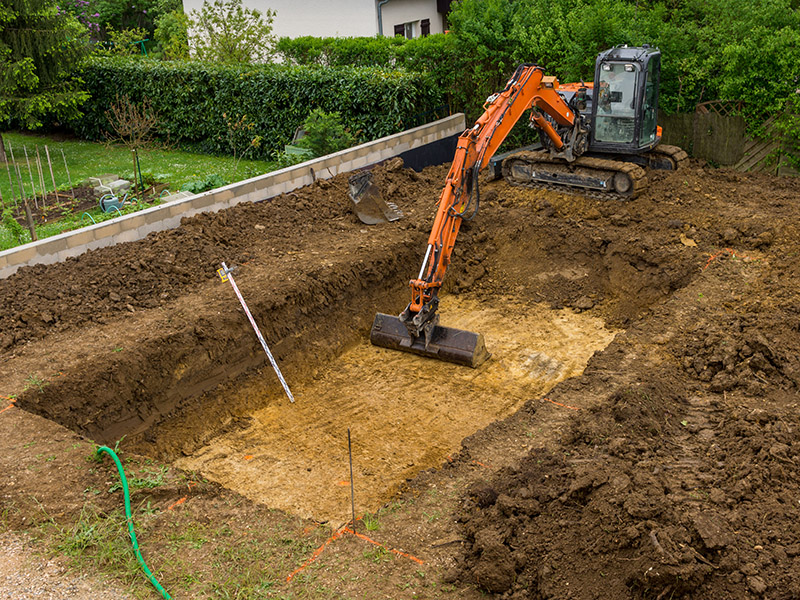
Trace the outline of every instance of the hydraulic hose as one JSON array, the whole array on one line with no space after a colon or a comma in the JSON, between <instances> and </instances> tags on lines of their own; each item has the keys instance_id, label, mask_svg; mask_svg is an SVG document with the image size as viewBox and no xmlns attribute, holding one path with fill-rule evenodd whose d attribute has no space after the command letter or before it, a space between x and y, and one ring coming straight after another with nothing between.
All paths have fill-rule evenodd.
<instances>
[{"instance_id":1,"label":"hydraulic hose","mask_svg":"<svg viewBox=\"0 0 800 600\"><path fill-rule=\"evenodd\" d=\"M115 463L123 486L125 511L127 523L132 545L135 555L143 570L150 582L162 596L167 600L171 600L171 597L165 589L160 585L147 566L140 552L133 525L133 520L130 505L130 499L128 483L124 471L123 467L118 457L114 451L106 446L100 446L96 451L98 455L105 453L109 455Z\"/></svg>"}]
</instances>

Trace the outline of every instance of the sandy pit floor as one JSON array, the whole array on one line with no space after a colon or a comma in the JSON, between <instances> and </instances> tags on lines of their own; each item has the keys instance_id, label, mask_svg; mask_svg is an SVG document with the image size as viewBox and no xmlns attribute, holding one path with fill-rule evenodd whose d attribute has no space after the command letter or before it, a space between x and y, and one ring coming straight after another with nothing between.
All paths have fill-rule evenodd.
<instances>
[{"instance_id":1,"label":"sandy pit floor","mask_svg":"<svg viewBox=\"0 0 800 600\"><path fill-rule=\"evenodd\" d=\"M610 343L614 335L598 318L568 310L554 311L543 305L525 305L506 298L498 302L504 309L487 309L473 300L449 298L441 319L450 326L484 333L493 356L484 366L475 370L372 346L365 340L338 357L312 381L302 381L291 388L297 402L290 404L270 371L215 400L223 404L231 394L260 397L266 406L247 416L247 426L214 439L188 457L177 459L177 467L197 472L253 500L312 519L341 524L349 519L350 501L347 430L351 430L355 484L359 509L374 512L395 493L400 484L425 468L437 467L460 448L461 440L494 421L512 414L526 401L545 394L560 381L581 373L590 356Z\"/></svg>"}]
</instances>

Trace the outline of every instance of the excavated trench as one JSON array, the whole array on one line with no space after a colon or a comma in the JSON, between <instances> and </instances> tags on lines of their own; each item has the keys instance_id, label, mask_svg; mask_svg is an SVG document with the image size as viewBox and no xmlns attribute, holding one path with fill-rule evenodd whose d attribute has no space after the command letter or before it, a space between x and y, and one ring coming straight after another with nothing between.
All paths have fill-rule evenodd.
<instances>
[{"instance_id":1,"label":"excavated trench","mask_svg":"<svg viewBox=\"0 0 800 600\"><path fill-rule=\"evenodd\" d=\"M693 166L677 173L649 173L650 189L628 204L483 183L480 214L463 226L442 299L443 323L484 332L493 358L476 371L370 346L366 339L375 312L399 312L407 301L407 279L417 273L446 166L417 173L394 167L376 169L378 183L407 216L397 223L366 228L353 217L342 176L269 201L185 220L180 228L52 266L25 269L0 284L0 395L17 395L16 405L98 441L147 454L200 473L264 504L338 525L348 514L347 428L352 432L357 511L374 509L417 473L404 498L426 493L396 524L394 543L431 553L431 564L455 563L446 580L509 597L596 598L599 589L614 598L723 597L799 598L800 586L792 568L800 546L797 503L800 456L797 393L800 383L797 180ZM53 490L52 472L19 460L38 419L26 414L25 440L13 438L4 497L23 503L34 490ZM229 286L213 274L222 261L237 266L236 279L296 395L296 404L287 402ZM208 518L234 521L253 507L220 502L209 485ZM441 512L435 539L460 539L462 544L430 546L422 505ZM79 512L86 498L78 493L72 508Z\"/></svg>"},{"instance_id":2,"label":"excavated trench","mask_svg":"<svg viewBox=\"0 0 800 600\"><path fill-rule=\"evenodd\" d=\"M599 206L588 199L512 188L503 183L487 184L482 218L463 229L442 302L442 323L483 333L493 358L476 370L370 346L367 333L375 312L399 312L407 294L405 283L417 267L443 168L432 168L420 175L406 169L381 172L383 189L408 213L405 221L367 229L351 216L340 178L269 202L187 220L180 230L109 252L108 261L131 272L118 280L128 290L150 251L158 256L156 266L171 274L164 292L155 283L148 297L178 296L119 321L87 323L85 357L61 369L63 376L46 387L22 394L21 405L106 444L125 436L128 449L170 461L267 505L318 520L345 520L349 510L347 432L350 428L360 508L374 511L420 470L441 466L470 434L517 411L526 401L544 396L558 382L581 373L591 355L604 349L632 317L689 281L689 266L670 262L677 251L655 247L651 238L632 237L617 202ZM212 277L220 258L238 266L237 280L297 399L293 405L286 399L228 285ZM190 280L190 262L204 260L200 281L175 290L174 280ZM621 221L616 228L591 226L600 217ZM110 331L123 338L101 348Z\"/></svg>"}]
</instances>

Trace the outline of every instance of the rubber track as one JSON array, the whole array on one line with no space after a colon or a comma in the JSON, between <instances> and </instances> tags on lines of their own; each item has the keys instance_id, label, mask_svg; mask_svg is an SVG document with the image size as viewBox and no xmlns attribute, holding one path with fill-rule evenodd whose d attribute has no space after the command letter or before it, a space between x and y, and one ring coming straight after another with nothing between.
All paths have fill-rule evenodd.
<instances>
[{"instance_id":1,"label":"rubber track","mask_svg":"<svg viewBox=\"0 0 800 600\"><path fill-rule=\"evenodd\" d=\"M562 160L551 157L549 153L524 151L515 154L505 160L503 166L503 175L505 179L514 185L536 189L542 189L561 192L568 191L580 193L589 197L604 200L610 199L627 200L634 199L647 188L647 176L645 170L639 166L632 163L597 158L581 157L568 165L575 166L607 172L609 171L625 173L629 176L633 184L631 191L624 194L614 191L606 191L592 188L570 185L562 185L533 181L519 181L512 178L511 173L511 163L516 160L528 162L532 164L541 165L555 164L561 166L566 165Z\"/></svg>"},{"instance_id":2,"label":"rubber track","mask_svg":"<svg viewBox=\"0 0 800 600\"><path fill-rule=\"evenodd\" d=\"M675 171L680 170L686 167L689 159L688 155L684 150L677 146L660 144L649 153L652 154L667 155L675 164Z\"/></svg>"}]
</instances>

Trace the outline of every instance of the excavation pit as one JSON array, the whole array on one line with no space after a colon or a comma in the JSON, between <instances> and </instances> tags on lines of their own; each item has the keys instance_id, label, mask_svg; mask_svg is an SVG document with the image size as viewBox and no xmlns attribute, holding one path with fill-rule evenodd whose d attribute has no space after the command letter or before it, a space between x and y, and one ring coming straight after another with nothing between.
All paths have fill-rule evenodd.
<instances>
[{"instance_id":1,"label":"excavation pit","mask_svg":"<svg viewBox=\"0 0 800 600\"><path fill-rule=\"evenodd\" d=\"M238 428L213 438L173 464L198 473L258 502L318 521L345 522L350 512L347 430L351 429L355 485L359 510L373 512L390 499L402 483L424 469L438 467L460 450L461 440L494 421L511 415L526 401L540 397L560 381L580 373L591 355L606 346L615 335L597 318L567 310L553 311L540 305L525 305L504 297L501 308L488 309L473 300L452 298L446 303L443 320L487 335L494 357L479 370L374 347L364 339L331 361L315 378L290 381L297 402L290 404L269 369L218 395L212 394L211 402L223 403L235 395L238 404L262 406L240 417Z\"/></svg>"}]
</instances>

